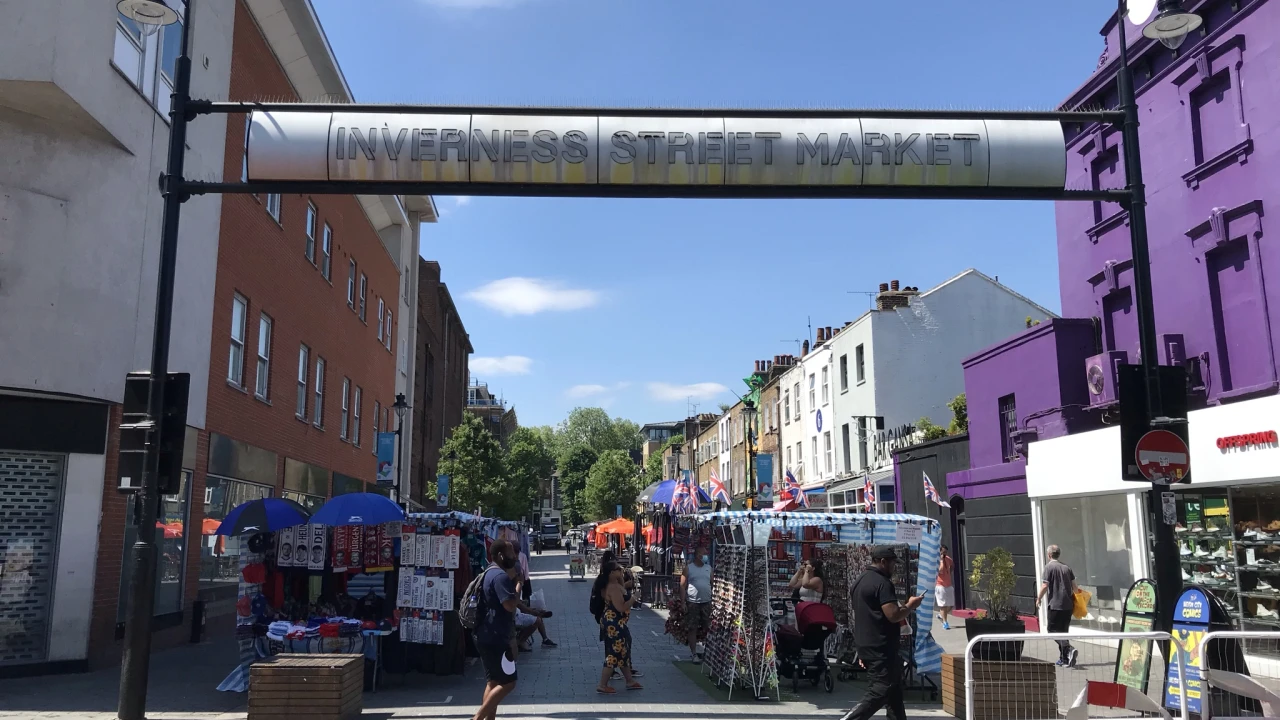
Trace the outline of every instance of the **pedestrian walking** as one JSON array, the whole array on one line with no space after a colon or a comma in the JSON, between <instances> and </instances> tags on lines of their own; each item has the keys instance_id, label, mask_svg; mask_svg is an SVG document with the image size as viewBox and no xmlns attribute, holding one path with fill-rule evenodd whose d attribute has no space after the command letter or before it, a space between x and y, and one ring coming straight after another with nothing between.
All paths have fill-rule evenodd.
<instances>
[{"instance_id":1,"label":"pedestrian walking","mask_svg":"<svg viewBox=\"0 0 1280 720\"><path fill-rule=\"evenodd\" d=\"M701 661L697 653L698 636L701 629L708 628L710 623L712 598L711 569L708 556L700 549L689 548L686 555L687 561L682 574L681 581L682 596L685 600L685 627L688 634L687 642L693 663L700 665Z\"/></svg>"},{"instance_id":2,"label":"pedestrian walking","mask_svg":"<svg viewBox=\"0 0 1280 720\"><path fill-rule=\"evenodd\" d=\"M608 684L615 670L621 671L628 690L640 690L644 687L634 679L630 665L630 650L628 623L631 609L635 602L625 597L623 569L615 560L604 564L601 575L597 579L598 593L605 603L601 616L601 625L605 642L605 659L596 691L601 694L617 694Z\"/></svg>"},{"instance_id":3,"label":"pedestrian walking","mask_svg":"<svg viewBox=\"0 0 1280 720\"><path fill-rule=\"evenodd\" d=\"M860 703L843 716L842 720L866 720L876 714L882 707L886 707L889 720L906 720L903 695L903 662L900 652L902 622L921 604L924 596L913 596L903 605L899 604L892 578L892 573L897 557L892 547L880 546L872 551L872 566L856 580L851 592L854 626L854 640L859 659L866 669L870 683Z\"/></svg>"},{"instance_id":4,"label":"pedestrian walking","mask_svg":"<svg viewBox=\"0 0 1280 720\"><path fill-rule=\"evenodd\" d=\"M472 720L495 720L498 706L515 687L517 679L514 616L520 602L516 582L518 563L516 549L507 540L496 540L490 548L489 557L491 562L484 575L481 595L481 613L474 634L475 644L485 670L486 684L481 705Z\"/></svg>"},{"instance_id":5,"label":"pedestrian walking","mask_svg":"<svg viewBox=\"0 0 1280 720\"><path fill-rule=\"evenodd\" d=\"M953 583L953 561L949 554L948 547L943 544L940 548L939 568L935 584L935 601L937 612L942 624L943 629L950 630L949 617L955 605L955 597Z\"/></svg>"},{"instance_id":6,"label":"pedestrian walking","mask_svg":"<svg viewBox=\"0 0 1280 720\"><path fill-rule=\"evenodd\" d=\"M1061 549L1056 545L1048 545L1047 550L1048 562L1044 569L1041 587L1037 595L1036 604L1038 610L1047 595L1047 628L1049 633L1069 633L1074 607L1074 595L1078 590L1072 569L1060 561ZM1075 667L1078 657L1078 650L1073 647L1067 639L1056 641L1059 646L1060 657L1056 664L1060 666Z\"/></svg>"}]
</instances>

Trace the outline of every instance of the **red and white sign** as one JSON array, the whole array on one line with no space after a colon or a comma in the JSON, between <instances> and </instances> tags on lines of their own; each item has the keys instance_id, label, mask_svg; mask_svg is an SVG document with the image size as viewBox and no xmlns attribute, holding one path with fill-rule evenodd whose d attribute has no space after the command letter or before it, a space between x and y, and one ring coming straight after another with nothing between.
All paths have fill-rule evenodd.
<instances>
[{"instance_id":1,"label":"red and white sign","mask_svg":"<svg viewBox=\"0 0 1280 720\"><path fill-rule=\"evenodd\" d=\"M1153 482L1168 484L1182 482L1189 472L1189 452L1186 442L1175 433L1165 430L1154 430L1148 432L1139 439L1136 448L1136 458L1139 470L1144 477Z\"/></svg>"},{"instance_id":2,"label":"red and white sign","mask_svg":"<svg viewBox=\"0 0 1280 720\"><path fill-rule=\"evenodd\" d=\"M1224 451L1233 448L1247 448L1255 446L1276 446L1280 440L1275 430L1220 437L1216 439L1216 444L1219 449Z\"/></svg>"}]
</instances>

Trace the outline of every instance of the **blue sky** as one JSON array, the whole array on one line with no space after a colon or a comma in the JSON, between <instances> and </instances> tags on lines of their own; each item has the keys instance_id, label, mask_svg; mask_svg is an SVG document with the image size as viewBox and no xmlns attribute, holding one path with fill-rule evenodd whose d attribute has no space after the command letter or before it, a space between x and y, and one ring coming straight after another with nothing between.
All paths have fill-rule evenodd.
<instances>
[{"instance_id":1,"label":"blue sky","mask_svg":"<svg viewBox=\"0 0 1280 720\"><path fill-rule=\"evenodd\" d=\"M472 371L515 406L522 425L555 423L577 405L597 405L641 423L686 417L689 395L703 412L732 399L755 360L795 351L811 316L814 327L841 324L868 309L866 292L893 278L924 289L973 266L1052 309L1060 308L1052 205L1044 203L905 201L735 201L474 198L439 198L442 220L423 229L423 256L439 261L475 348ZM706 0L362 0L313 0L348 81L361 102L704 107L1052 108L1090 75L1104 47L1098 31L1116 6L1109 0L1036 1L1018 0L921 0L910 2Z\"/></svg>"}]
</instances>

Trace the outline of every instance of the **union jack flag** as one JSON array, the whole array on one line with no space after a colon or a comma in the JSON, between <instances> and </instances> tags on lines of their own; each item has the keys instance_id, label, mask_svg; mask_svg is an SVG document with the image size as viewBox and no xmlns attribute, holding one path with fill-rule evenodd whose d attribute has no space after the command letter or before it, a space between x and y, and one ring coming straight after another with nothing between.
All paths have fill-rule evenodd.
<instances>
[{"instance_id":1,"label":"union jack flag","mask_svg":"<svg viewBox=\"0 0 1280 720\"><path fill-rule=\"evenodd\" d=\"M866 512L871 513L876 512L876 498L874 486L868 475L864 480L864 497L866 505Z\"/></svg>"},{"instance_id":2,"label":"union jack flag","mask_svg":"<svg viewBox=\"0 0 1280 720\"><path fill-rule=\"evenodd\" d=\"M950 503L941 499L936 489L927 475L927 473L922 473L923 477L924 494L927 499L932 501L940 507L947 508L951 507Z\"/></svg>"},{"instance_id":3,"label":"union jack flag","mask_svg":"<svg viewBox=\"0 0 1280 720\"><path fill-rule=\"evenodd\" d=\"M672 511L678 514L696 514L699 508L699 504L696 490L693 489L689 471L683 471L681 478L676 480L673 490L671 503Z\"/></svg>"},{"instance_id":4,"label":"union jack flag","mask_svg":"<svg viewBox=\"0 0 1280 720\"><path fill-rule=\"evenodd\" d=\"M711 490L710 497L713 502L718 500L726 504L731 504L732 500L730 495L724 484L719 478L715 469L710 470L710 484Z\"/></svg>"},{"instance_id":5,"label":"union jack flag","mask_svg":"<svg viewBox=\"0 0 1280 720\"><path fill-rule=\"evenodd\" d=\"M784 484L784 491L789 497L795 501L798 507L809 508L809 503L806 494L790 470L789 468L785 473Z\"/></svg>"}]
</instances>

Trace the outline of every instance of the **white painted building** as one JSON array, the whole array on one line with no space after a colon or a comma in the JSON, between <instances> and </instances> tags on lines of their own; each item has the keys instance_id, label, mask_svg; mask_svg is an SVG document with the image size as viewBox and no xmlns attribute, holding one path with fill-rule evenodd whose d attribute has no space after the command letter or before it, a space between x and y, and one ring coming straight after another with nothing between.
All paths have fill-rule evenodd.
<instances>
[{"instance_id":1,"label":"white painted building","mask_svg":"<svg viewBox=\"0 0 1280 720\"><path fill-rule=\"evenodd\" d=\"M822 476L829 484L831 506L861 509L863 477L868 473L877 487L877 502L882 510L894 506L893 446L914 440L916 423L922 416L945 428L952 418L947 402L964 391L961 359L1026 327L1027 318L1037 321L1054 316L1052 312L976 270L969 269L922 293L915 287L899 287L898 281L882 284L875 307L844 327L819 331L830 336L820 347L829 354L830 380L833 403L829 421L825 412L819 452L824 471L827 432L831 437L834 473ZM819 399L822 392L821 369L817 378ZM830 488L831 479L844 480Z\"/></svg>"},{"instance_id":2,"label":"white painted building","mask_svg":"<svg viewBox=\"0 0 1280 720\"><path fill-rule=\"evenodd\" d=\"M801 360L797 359L796 364L782 375L779 380L780 409L782 420L779 430L778 458L774 461L778 468L777 474L780 484L789 470L799 482L804 483L807 477L804 459L804 448L806 437L804 426L804 413L802 407L802 388L805 376L804 367ZM809 347L806 340L805 351Z\"/></svg>"}]
</instances>

